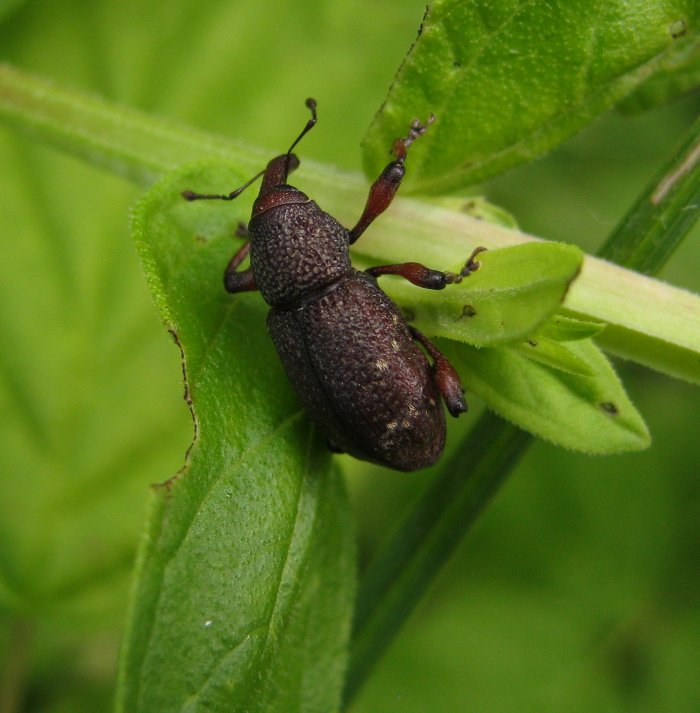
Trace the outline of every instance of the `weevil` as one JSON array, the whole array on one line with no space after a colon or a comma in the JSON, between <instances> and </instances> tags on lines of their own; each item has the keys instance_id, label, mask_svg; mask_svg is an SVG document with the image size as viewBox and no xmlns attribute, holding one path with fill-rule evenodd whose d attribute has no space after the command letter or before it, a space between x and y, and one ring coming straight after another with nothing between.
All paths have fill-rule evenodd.
<instances>
[{"instance_id":1,"label":"weevil","mask_svg":"<svg viewBox=\"0 0 700 713\"><path fill-rule=\"evenodd\" d=\"M459 375L447 359L423 334L406 322L398 308L378 286L378 276L398 275L419 287L438 290L463 279L480 266L475 257L483 248L476 248L459 273L434 270L415 262L376 266L360 272L350 264L349 248L390 204L403 180L408 147L435 121L432 115L425 124L414 119L406 136L393 142L393 157L372 186L358 223L349 231L301 191L287 183L288 175L300 165L294 147L317 122L316 101L306 100L312 116L286 153L271 159L265 168L243 185L227 195L201 194L188 190L181 193L186 200L233 200L261 176L263 180L247 226L241 224L237 235L248 238L227 264L224 274L224 288L231 293L258 290L271 308L266 323L282 364L301 402L325 435L330 449L401 471L411 471L434 464L444 449L446 425L441 399L453 417L467 410ZM250 268L238 269L249 254Z\"/></svg>"}]
</instances>

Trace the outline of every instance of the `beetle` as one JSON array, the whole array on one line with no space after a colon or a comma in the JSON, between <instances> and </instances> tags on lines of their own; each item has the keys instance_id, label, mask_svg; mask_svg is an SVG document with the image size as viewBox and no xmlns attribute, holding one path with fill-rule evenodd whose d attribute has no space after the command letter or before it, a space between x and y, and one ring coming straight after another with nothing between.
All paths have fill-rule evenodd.
<instances>
[{"instance_id":1,"label":"beetle","mask_svg":"<svg viewBox=\"0 0 700 713\"><path fill-rule=\"evenodd\" d=\"M421 333L406 322L399 309L378 286L377 277L396 274L420 287L438 290L463 279L480 266L474 258L483 248L476 248L459 273L434 270L415 262L376 266L360 272L350 264L349 248L390 204L404 178L407 149L434 121L433 115L423 124L414 119L406 136L393 142L393 157L371 187L362 215L350 231L301 191L287 183L288 175L301 163L293 150L302 138L317 122L316 101L306 100L312 116L286 153L273 158L262 171L231 193L220 195L182 191L186 200L233 200L261 176L262 182L248 226L241 224L237 235L248 238L225 267L224 286L229 293L258 290L271 308L266 323L282 364L303 406L320 427L331 449L402 471L411 471L434 464L444 449L446 425L441 399L454 418L467 409L459 377L447 358ZM238 269L250 253L250 268Z\"/></svg>"}]
</instances>

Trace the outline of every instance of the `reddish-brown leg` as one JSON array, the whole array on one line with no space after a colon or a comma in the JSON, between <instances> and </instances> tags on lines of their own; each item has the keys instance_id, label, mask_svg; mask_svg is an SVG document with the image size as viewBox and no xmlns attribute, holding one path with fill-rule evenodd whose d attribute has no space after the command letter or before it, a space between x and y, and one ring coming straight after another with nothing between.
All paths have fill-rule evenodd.
<instances>
[{"instance_id":1,"label":"reddish-brown leg","mask_svg":"<svg viewBox=\"0 0 700 713\"><path fill-rule=\"evenodd\" d=\"M411 334L426 350L433 360L433 368L436 384L450 414L455 417L462 413L467 411L467 405L465 401L460 379L455 369L443 354L423 334L413 327L409 326Z\"/></svg>"},{"instance_id":2,"label":"reddish-brown leg","mask_svg":"<svg viewBox=\"0 0 700 713\"><path fill-rule=\"evenodd\" d=\"M445 272L431 269L419 263L414 262L377 266L369 268L365 271L375 277L383 275L397 275L422 288L439 290L450 284L457 283L479 268L480 263L473 258L486 249L478 246L472 253L459 273Z\"/></svg>"},{"instance_id":3,"label":"reddish-brown leg","mask_svg":"<svg viewBox=\"0 0 700 713\"><path fill-rule=\"evenodd\" d=\"M397 159L388 164L371 187L363 213L358 222L350 231L350 244L355 242L378 216L387 209L397 192L405 173L404 165L408 147L427 130L428 126L434 122L435 118L432 114L424 125L417 120L413 120L407 136L396 140L393 147L393 152Z\"/></svg>"},{"instance_id":4,"label":"reddish-brown leg","mask_svg":"<svg viewBox=\"0 0 700 713\"><path fill-rule=\"evenodd\" d=\"M383 275L397 275L420 287L437 290L442 289L448 284L447 275L446 273L428 268L420 263L412 262L405 263L376 266L366 269L367 273L375 277Z\"/></svg>"},{"instance_id":5,"label":"reddish-brown leg","mask_svg":"<svg viewBox=\"0 0 700 713\"><path fill-rule=\"evenodd\" d=\"M241 271L237 271L238 267L248 255L250 251L250 242L245 242L231 259L226 268L224 274L224 285L226 290L231 293L256 290L257 288L251 268ZM240 225L238 230L241 231Z\"/></svg>"}]
</instances>

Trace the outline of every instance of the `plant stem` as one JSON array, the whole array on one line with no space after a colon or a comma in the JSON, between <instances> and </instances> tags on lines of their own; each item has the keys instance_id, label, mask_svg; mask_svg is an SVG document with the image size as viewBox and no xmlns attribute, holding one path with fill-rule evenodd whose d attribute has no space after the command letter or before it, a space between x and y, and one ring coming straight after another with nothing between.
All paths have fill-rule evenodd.
<instances>
[{"instance_id":1,"label":"plant stem","mask_svg":"<svg viewBox=\"0 0 700 713\"><path fill-rule=\"evenodd\" d=\"M697 220L700 209L700 117L689 129L671 158L662 168L646 189L639 197L599 251L601 257L645 274L657 274Z\"/></svg>"},{"instance_id":2,"label":"plant stem","mask_svg":"<svg viewBox=\"0 0 700 713\"><path fill-rule=\"evenodd\" d=\"M98 97L59 86L44 78L32 75L6 64L0 64L0 118L12 126L68 153L76 155L88 162L142 185L150 185L165 172L182 164L200 159L204 156L218 156L254 173L268 159L261 152L225 139L146 115L136 110L111 103Z\"/></svg>"},{"instance_id":3,"label":"plant stem","mask_svg":"<svg viewBox=\"0 0 700 713\"><path fill-rule=\"evenodd\" d=\"M241 176L251 176L267 163L269 152L182 126L66 88L0 63L0 120L93 164L146 186L164 173L186 163L207 158L225 161L240 170ZM564 306L577 315L610 325L600 344L619 354L675 376L700 383L700 297L593 258L585 258L583 270L569 292ZM359 250L376 262L413 261L418 254L424 263L437 266L457 264L478 244L492 249L536 239L517 231L481 221L434 204L400 197L359 245ZM330 167L305 160L299 177L305 190L330 213L350 225L367 197L366 181L357 174L339 172ZM696 165L688 160L683 182L697 176ZM631 224L638 233L647 217ZM678 189L674 185L667 197L676 197Z\"/></svg>"}]
</instances>

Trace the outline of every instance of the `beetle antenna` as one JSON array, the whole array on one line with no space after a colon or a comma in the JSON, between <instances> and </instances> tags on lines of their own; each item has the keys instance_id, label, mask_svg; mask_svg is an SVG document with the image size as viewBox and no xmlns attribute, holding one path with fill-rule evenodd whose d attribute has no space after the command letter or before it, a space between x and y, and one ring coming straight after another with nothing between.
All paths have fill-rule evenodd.
<instances>
[{"instance_id":1,"label":"beetle antenna","mask_svg":"<svg viewBox=\"0 0 700 713\"><path fill-rule=\"evenodd\" d=\"M203 200L233 200L254 182L268 171L266 167L241 186L228 194L202 194L189 190L182 191L182 197L188 201ZM297 159L293 166L292 152L295 147L300 141L317 123L316 102L313 98L308 98L305 103L311 112L311 118L307 121L306 125L285 154L284 175L284 180L293 168L299 164Z\"/></svg>"},{"instance_id":2,"label":"beetle antenna","mask_svg":"<svg viewBox=\"0 0 700 713\"><path fill-rule=\"evenodd\" d=\"M292 144L286 153L290 155L295 147L305 135L307 133L314 127L317 122L317 115L316 111L317 103L313 98L308 98L304 104L311 110L311 117L299 135Z\"/></svg>"},{"instance_id":3,"label":"beetle antenna","mask_svg":"<svg viewBox=\"0 0 700 713\"><path fill-rule=\"evenodd\" d=\"M182 197L189 201L200 200L233 200L265 173L265 169L264 169L255 175L243 185L228 194L200 194L187 189L181 193Z\"/></svg>"},{"instance_id":4,"label":"beetle antenna","mask_svg":"<svg viewBox=\"0 0 700 713\"><path fill-rule=\"evenodd\" d=\"M304 128L292 144L286 153L286 167L285 176L290 172L290 164L292 152L293 150L300 141L317 123L317 115L316 110L317 104L315 99L311 98L307 98L305 104L311 112L311 117L307 122Z\"/></svg>"}]
</instances>

